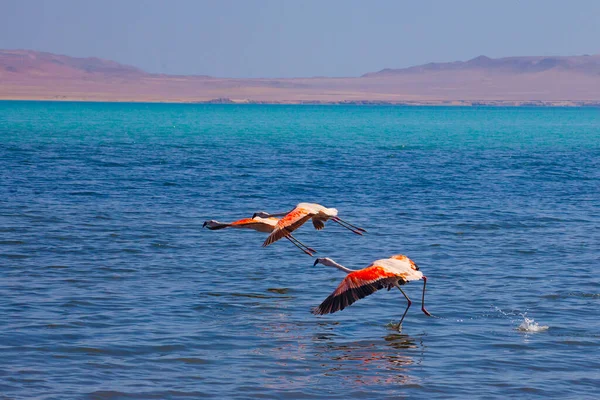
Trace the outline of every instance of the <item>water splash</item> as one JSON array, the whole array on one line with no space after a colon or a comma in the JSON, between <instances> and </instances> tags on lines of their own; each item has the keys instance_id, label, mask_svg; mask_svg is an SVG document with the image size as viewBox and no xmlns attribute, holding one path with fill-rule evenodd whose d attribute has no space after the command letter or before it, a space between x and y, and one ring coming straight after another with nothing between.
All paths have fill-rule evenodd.
<instances>
[{"instance_id":1,"label":"water splash","mask_svg":"<svg viewBox=\"0 0 600 400\"><path fill-rule=\"evenodd\" d=\"M534 321L534 319L527 318L525 314L523 315L522 315L524 319L520 325L516 328L518 331L525 332L541 332L546 331L550 327L545 325L540 325Z\"/></svg>"}]
</instances>

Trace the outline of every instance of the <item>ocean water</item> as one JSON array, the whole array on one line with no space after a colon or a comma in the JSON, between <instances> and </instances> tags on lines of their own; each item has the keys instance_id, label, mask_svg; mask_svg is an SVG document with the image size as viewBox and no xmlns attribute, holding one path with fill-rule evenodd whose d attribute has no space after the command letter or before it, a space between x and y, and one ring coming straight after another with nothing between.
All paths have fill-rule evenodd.
<instances>
[{"instance_id":1,"label":"ocean water","mask_svg":"<svg viewBox=\"0 0 600 400\"><path fill-rule=\"evenodd\" d=\"M589 108L510 108L119 104L0 102L0 399L299 398L598 398L600 389L600 110ZM360 237L332 223L317 233L309 223L297 231L296 238L350 268L363 268L372 261L402 252L412 258L428 277L426 303L434 318L420 312L421 281L404 286L414 302L399 333L389 326L402 316L406 303L399 291L380 291L333 315L316 317L309 312L332 292L345 274L319 264L284 240L262 249L265 233L246 231L201 229L205 219L231 221L259 211L285 211L306 200L339 209L341 217L369 231Z\"/></svg>"}]
</instances>

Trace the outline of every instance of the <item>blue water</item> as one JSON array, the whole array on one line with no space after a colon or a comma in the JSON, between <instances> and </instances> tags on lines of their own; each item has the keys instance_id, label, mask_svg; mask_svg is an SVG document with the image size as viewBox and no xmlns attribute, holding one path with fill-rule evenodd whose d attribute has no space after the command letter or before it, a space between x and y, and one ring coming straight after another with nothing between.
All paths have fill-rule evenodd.
<instances>
[{"instance_id":1,"label":"blue water","mask_svg":"<svg viewBox=\"0 0 600 400\"><path fill-rule=\"evenodd\" d=\"M0 397L53 399L210 398L539 398L596 398L600 387L600 115L599 109L539 108L424 108L412 107L175 105L0 102ZM204 219L230 221L260 211L284 211L305 200L340 209L340 216L369 231L361 238L332 223L317 233L309 223L297 231L297 238L348 267L359 269L378 259L402 252L412 258L429 278L427 304L435 319L419 312L421 282L412 282L405 287L414 302L400 334L388 325L399 320L406 303L398 291L381 291L334 315L316 317L309 311L329 295L344 275L341 271L319 265L284 240L262 249L265 233L201 229ZM526 317L547 329L519 331Z\"/></svg>"}]
</instances>

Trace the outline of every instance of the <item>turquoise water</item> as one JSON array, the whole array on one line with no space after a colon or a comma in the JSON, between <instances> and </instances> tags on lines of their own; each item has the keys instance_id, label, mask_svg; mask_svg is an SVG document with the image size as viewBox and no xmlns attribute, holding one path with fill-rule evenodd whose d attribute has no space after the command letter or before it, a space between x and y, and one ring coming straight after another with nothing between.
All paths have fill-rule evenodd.
<instances>
[{"instance_id":1,"label":"turquoise water","mask_svg":"<svg viewBox=\"0 0 600 400\"><path fill-rule=\"evenodd\" d=\"M463 398L467 397L596 398L600 384L600 361L600 110L589 108L488 108L119 104L0 102L0 394L8 398L353 398ZM400 334L388 326L400 318L406 303L400 293L381 291L334 315L318 317L309 312L331 293L344 273L318 264L284 240L262 249L265 233L201 229L205 219L234 220L261 210L284 212L303 200L338 208L341 217L369 231L363 238L330 223L319 233L308 224L295 235L323 255L357 270L374 260L402 252L412 258L429 278L427 300L433 319L419 312L420 282L407 284L406 291L415 300Z\"/></svg>"}]
</instances>

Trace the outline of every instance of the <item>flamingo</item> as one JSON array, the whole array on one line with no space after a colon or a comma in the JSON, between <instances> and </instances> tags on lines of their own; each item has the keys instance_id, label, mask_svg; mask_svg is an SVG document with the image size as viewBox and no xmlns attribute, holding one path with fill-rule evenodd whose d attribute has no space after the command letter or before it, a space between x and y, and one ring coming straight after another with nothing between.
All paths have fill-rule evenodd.
<instances>
[{"instance_id":1,"label":"flamingo","mask_svg":"<svg viewBox=\"0 0 600 400\"><path fill-rule=\"evenodd\" d=\"M384 288L391 289L395 286L402 292L408 303L400 321L395 328L401 330L402 323L412 303L410 299L400 286L410 281L422 279L424 282L422 296L422 311L428 316L432 315L425 309L424 300L427 279L414 262L404 255L394 255L387 259L376 260L364 269L358 270L349 269L328 258L318 258L313 265L321 264L338 268L348 274L330 296L311 312L316 315L322 315L340 311L358 300Z\"/></svg>"},{"instance_id":2,"label":"flamingo","mask_svg":"<svg viewBox=\"0 0 600 400\"><path fill-rule=\"evenodd\" d=\"M243 229L250 229L255 231L268 233L272 232L275 228L279 219L272 217L268 218L255 217L251 218L245 218L229 223L222 223L215 220L211 220L203 222L203 226L211 230L218 230L226 228ZM297 247L301 249L305 253L311 256L315 250L307 246L291 235L285 237Z\"/></svg>"},{"instance_id":3,"label":"flamingo","mask_svg":"<svg viewBox=\"0 0 600 400\"><path fill-rule=\"evenodd\" d=\"M264 212L255 213L253 217L260 217L265 218L283 216L283 218L277 222L275 228L263 244L263 248L284 237L286 237L301 226L311 218L313 225L317 231L323 229L326 221L330 219L356 234L360 235L367 230L357 227L341 219L337 216L338 210L334 208L327 208L321 205L314 203L300 203L292 210L287 212L271 214Z\"/></svg>"}]
</instances>

